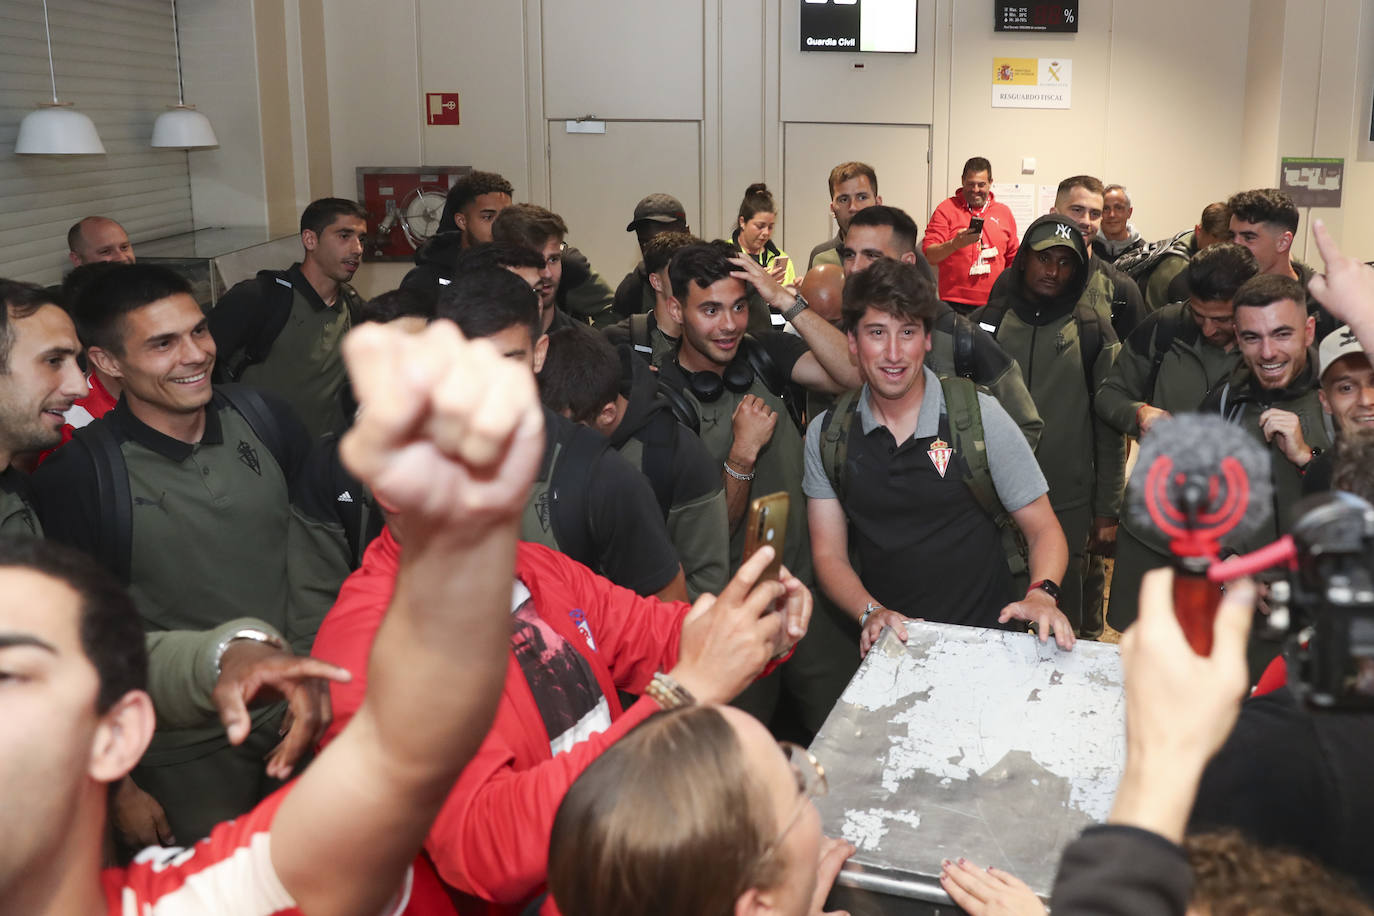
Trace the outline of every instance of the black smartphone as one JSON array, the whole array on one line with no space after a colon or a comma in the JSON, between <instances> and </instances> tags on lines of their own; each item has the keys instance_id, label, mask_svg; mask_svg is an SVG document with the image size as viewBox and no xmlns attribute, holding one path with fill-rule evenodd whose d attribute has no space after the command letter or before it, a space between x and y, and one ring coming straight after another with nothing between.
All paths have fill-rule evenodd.
<instances>
[{"instance_id":1,"label":"black smartphone","mask_svg":"<svg viewBox=\"0 0 1374 916\"><path fill-rule=\"evenodd\" d=\"M973 217L968 228L981 234L982 229L985 221L983 217Z\"/></svg>"}]
</instances>

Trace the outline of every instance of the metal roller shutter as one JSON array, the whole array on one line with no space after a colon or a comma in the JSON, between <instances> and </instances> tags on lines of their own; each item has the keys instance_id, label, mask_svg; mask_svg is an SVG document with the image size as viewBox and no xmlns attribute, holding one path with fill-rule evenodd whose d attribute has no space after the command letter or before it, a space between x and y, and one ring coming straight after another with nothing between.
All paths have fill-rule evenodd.
<instances>
[{"instance_id":1,"label":"metal roller shutter","mask_svg":"<svg viewBox=\"0 0 1374 916\"><path fill-rule=\"evenodd\" d=\"M40 0L0 0L0 276L48 284L59 282L67 262L66 232L72 223L87 215L103 215L119 220L135 243L193 229L187 153L180 150L153 150L149 145L154 119L177 100L177 79L169 0L47 0L53 43L53 60L59 97L93 119L108 153L103 156L16 156L13 151L20 120L38 103L52 98Z\"/></svg>"}]
</instances>

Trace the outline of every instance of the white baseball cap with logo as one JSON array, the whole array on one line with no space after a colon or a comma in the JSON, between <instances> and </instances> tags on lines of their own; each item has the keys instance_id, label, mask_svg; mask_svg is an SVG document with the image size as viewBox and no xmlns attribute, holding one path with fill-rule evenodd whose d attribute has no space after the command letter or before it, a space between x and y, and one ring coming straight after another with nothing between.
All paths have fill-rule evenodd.
<instances>
[{"instance_id":1,"label":"white baseball cap with logo","mask_svg":"<svg viewBox=\"0 0 1374 916\"><path fill-rule=\"evenodd\" d=\"M1365 350L1354 333L1348 326L1343 326L1329 333L1321 342L1318 351L1319 361L1319 377L1324 376L1331 366L1343 357L1353 354L1364 354Z\"/></svg>"}]
</instances>

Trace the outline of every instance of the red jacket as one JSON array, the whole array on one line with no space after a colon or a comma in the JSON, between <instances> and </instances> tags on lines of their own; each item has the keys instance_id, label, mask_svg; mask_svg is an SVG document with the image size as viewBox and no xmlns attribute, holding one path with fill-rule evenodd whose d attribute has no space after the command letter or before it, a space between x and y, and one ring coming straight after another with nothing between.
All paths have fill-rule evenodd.
<instances>
[{"instance_id":1,"label":"red jacket","mask_svg":"<svg viewBox=\"0 0 1374 916\"><path fill-rule=\"evenodd\" d=\"M71 440L76 429L102 417L114 408L118 400L107 391L96 375L92 374L87 377L89 394L75 400L72 406L65 414L59 445L40 454L35 466L42 464L54 451Z\"/></svg>"},{"instance_id":2,"label":"red jacket","mask_svg":"<svg viewBox=\"0 0 1374 916\"><path fill-rule=\"evenodd\" d=\"M989 261L990 273L970 277L969 272L979 255L980 246L976 244L957 249L938 265L939 298L946 301L981 305L986 304L994 282L1000 274L1014 259L1019 243L1015 220L1008 206L996 202L993 194L989 191L989 201L981 213L985 220L982 235L982 247L997 249L998 254ZM973 216L960 189L940 203L931 217L921 245L922 253L931 246L949 241L955 234L968 228Z\"/></svg>"},{"instance_id":3,"label":"red jacket","mask_svg":"<svg viewBox=\"0 0 1374 916\"><path fill-rule=\"evenodd\" d=\"M529 686L513 653L509 657L504 690L492 729L453 788L425 843L442 879L473 900L458 904L461 913L515 913L542 891L546 877L548 844L554 816L569 785L602 751L659 708L647 697L622 712L616 688L639 694L656 671L668 671L676 663L682 621L691 606L685 603L664 604L613 584L561 554L536 544L520 543L515 572L530 591L536 612L587 659L611 710L612 726L553 759L549 738ZM366 552L362 566L346 582L318 634L312 654L352 671L351 682L330 684L334 719L323 741L331 740L358 709L366 689L367 661L373 639L392 595L400 547L386 530ZM416 727L423 725L423 710L417 710Z\"/></svg>"}]
</instances>

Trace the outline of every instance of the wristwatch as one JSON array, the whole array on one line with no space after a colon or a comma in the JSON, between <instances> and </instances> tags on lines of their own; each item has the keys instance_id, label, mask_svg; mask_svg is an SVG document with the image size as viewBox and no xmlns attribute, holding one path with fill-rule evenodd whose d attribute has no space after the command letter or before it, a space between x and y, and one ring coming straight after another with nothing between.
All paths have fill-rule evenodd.
<instances>
[{"instance_id":1,"label":"wristwatch","mask_svg":"<svg viewBox=\"0 0 1374 916\"><path fill-rule=\"evenodd\" d=\"M798 292L795 297L795 301L793 305L780 313L786 322L791 322L800 314L804 311L809 308L809 304L802 295Z\"/></svg>"},{"instance_id":2,"label":"wristwatch","mask_svg":"<svg viewBox=\"0 0 1374 916\"><path fill-rule=\"evenodd\" d=\"M870 615L878 611L884 610L884 606L870 601L866 606L859 621L861 629L865 626Z\"/></svg>"},{"instance_id":3,"label":"wristwatch","mask_svg":"<svg viewBox=\"0 0 1374 916\"><path fill-rule=\"evenodd\" d=\"M230 633L220 640L216 647L215 662L215 669L218 676L222 671L222 660L232 642L238 640L250 640L271 646L279 650L286 648L283 640L276 635L255 627L244 627Z\"/></svg>"},{"instance_id":4,"label":"wristwatch","mask_svg":"<svg viewBox=\"0 0 1374 916\"><path fill-rule=\"evenodd\" d=\"M1062 591L1059 585L1051 579L1042 579L1031 584L1027 591L1027 596L1034 590L1039 589L1043 591L1052 598L1057 608L1060 605L1062 597Z\"/></svg>"}]
</instances>

